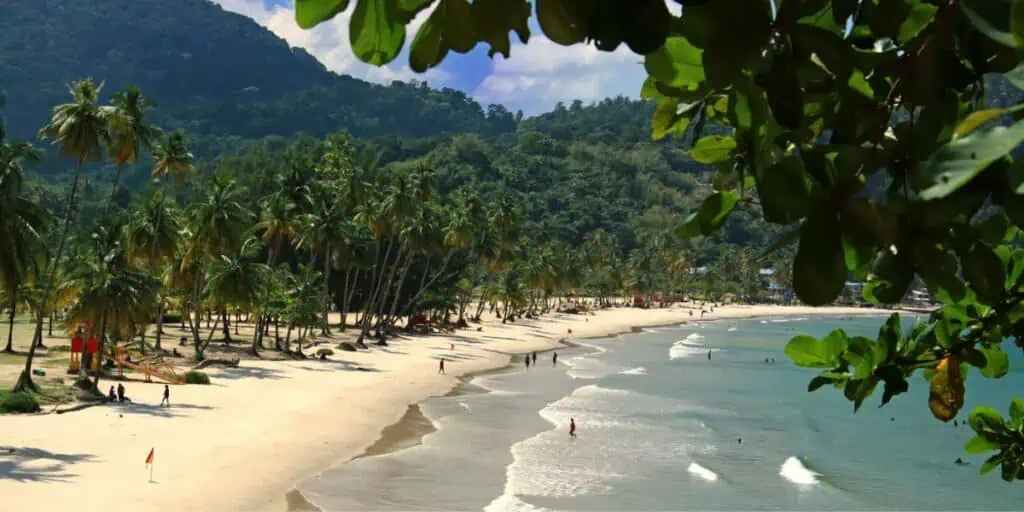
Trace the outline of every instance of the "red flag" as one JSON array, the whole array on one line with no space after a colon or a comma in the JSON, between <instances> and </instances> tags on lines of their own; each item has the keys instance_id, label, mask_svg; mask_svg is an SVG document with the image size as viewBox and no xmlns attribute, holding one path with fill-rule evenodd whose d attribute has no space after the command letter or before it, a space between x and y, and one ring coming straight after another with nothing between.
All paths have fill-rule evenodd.
<instances>
[{"instance_id":1,"label":"red flag","mask_svg":"<svg viewBox=\"0 0 1024 512\"><path fill-rule=\"evenodd\" d=\"M148 467L153 463L154 457L154 452L155 448L151 448L151 450L148 455L145 461L146 466Z\"/></svg>"}]
</instances>

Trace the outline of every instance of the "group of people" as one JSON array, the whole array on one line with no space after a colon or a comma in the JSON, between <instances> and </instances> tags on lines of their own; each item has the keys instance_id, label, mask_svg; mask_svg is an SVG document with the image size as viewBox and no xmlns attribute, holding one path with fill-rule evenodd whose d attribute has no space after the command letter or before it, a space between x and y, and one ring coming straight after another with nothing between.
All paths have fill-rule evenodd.
<instances>
[{"instance_id":1,"label":"group of people","mask_svg":"<svg viewBox=\"0 0 1024 512\"><path fill-rule=\"evenodd\" d=\"M131 399L126 396L126 389L123 383L119 383L116 388L116 392L114 386L111 386L108 393L108 401L115 402L113 401L122 402L131 402ZM163 396L160 405L162 407L170 407L169 396L170 395L169 386L165 384L163 392Z\"/></svg>"},{"instance_id":2,"label":"group of people","mask_svg":"<svg viewBox=\"0 0 1024 512\"><path fill-rule=\"evenodd\" d=\"M524 360L525 364L526 370L529 370L531 364L536 365L537 363L537 352L532 352L532 354L527 355ZM557 352L552 352L552 365L557 367L557 362L558 356Z\"/></svg>"}]
</instances>

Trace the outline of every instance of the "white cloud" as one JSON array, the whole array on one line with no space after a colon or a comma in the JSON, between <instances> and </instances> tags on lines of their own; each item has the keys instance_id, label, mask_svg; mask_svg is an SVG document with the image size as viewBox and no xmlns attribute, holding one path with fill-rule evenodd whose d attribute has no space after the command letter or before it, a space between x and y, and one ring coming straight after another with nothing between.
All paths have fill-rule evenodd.
<instances>
[{"instance_id":1,"label":"white cloud","mask_svg":"<svg viewBox=\"0 0 1024 512\"><path fill-rule=\"evenodd\" d=\"M493 74L487 77L472 95L483 103L501 103L511 109L521 109L529 115L549 110L559 101L567 102L577 99L589 102L620 95L637 97L645 75L642 65L642 57L633 54L624 45L613 52L603 52L590 45L560 46L535 31L527 45L518 44L513 47L509 61L498 57Z\"/></svg>"},{"instance_id":2,"label":"white cloud","mask_svg":"<svg viewBox=\"0 0 1024 512\"><path fill-rule=\"evenodd\" d=\"M559 101L570 102L575 99L591 102L620 95L637 97L645 75L641 62L642 58L629 51L624 45L614 52L601 52L591 45L564 47L545 38L533 22L529 46L520 44L514 34L511 57L508 61L496 55L493 72L474 90L466 91L483 104L500 103L512 110L521 109L529 115L549 110ZM303 48L319 60L330 70L379 83L389 83L394 80L425 79L434 86L446 86L453 82L449 74L437 68L419 76L409 68L407 49L387 67L375 67L362 63L352 54L348 37L349 20L352 9L310 30L303 30L296 25L292 5L265 8L262 0L213 0L227 10L250 17L295 47ZM429 10L419 14L408 29L407 44L429 14Z\"/></svg>"},{"instance_id":3,"label":"white cloud","mask_svg":"<svg viewBox=\"0 0 1024 512\"><path fill-rule=\"evenodd\" d=\"M389 83L394 80L406 81L415 78L443 85L448 77L443 71L435 69L419 76L409 68L407 52L403 51L393 62L384 67L371 66L360 61L352 53L349 41L349 22L352 9L310 30L304 30L295 23L293 1L287 7L278 5L268 8L264 7L263 0L212 0L226 10L249 17L289 43L292 47L302 47L332 71L379 83ZM408 27L407 41L411 39L426 17L426 13L421 13Z\"/></svg>"}]
</instances>

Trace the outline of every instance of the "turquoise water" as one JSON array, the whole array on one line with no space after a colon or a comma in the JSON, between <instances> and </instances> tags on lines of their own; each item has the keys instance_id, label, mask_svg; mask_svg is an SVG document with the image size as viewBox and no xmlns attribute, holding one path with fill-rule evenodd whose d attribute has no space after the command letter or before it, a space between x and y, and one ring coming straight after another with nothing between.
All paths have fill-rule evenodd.
<instances>
[{"instance_id":1,"label":"turquoise water","mask_svg":"<svg viewBox=\"0 0 1024 512\"><path fill-rule=\"evenodd\" d=\"M781 352L787 340L796 333L822 335L839 326L852 334L874 335L883 318L720 321L585 341L589 348L561 351L557 368L545 354L537 367L475 380L490 393L437 398L422 405L439 430L425 437L422 445L399 452L348 462L299 487L309 500L327 510L1020 510L1024 488L1002 482L996 474L977 475L982 458L965 456L960 447L972 435L969 427L938 423L927 410L927 385L921 376L911 381L911 390L879 410L879 392L856 415L838 390L827 388L807 394L806 385L815 372L792 366ZM1018 349L1011 352L1012 374L997 382L969 373L966 411L979 402L1004 410L1013 396L1024 395L1024 363ZM570 416L578 423L577 439L567 437ZM952 464L958 456L972 462L966 468Z\"/></svg>"}]
</instances>

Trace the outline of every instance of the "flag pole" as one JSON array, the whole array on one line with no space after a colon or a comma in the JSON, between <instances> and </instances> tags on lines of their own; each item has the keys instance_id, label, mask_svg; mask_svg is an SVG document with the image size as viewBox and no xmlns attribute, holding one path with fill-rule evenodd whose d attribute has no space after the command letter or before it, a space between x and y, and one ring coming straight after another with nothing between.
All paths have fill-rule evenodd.
<instances>
[{"instance_id":1,"label":"flag pole","mask_svg":"<svg viewBox=\"0 0 1024 512\"><path fill-rule=\"evenodd\" d=\"M152 483L153 481L153 470L155 463L155 459L150 465L150 473L149 482Z\"/></svg>"}]
</instances>

